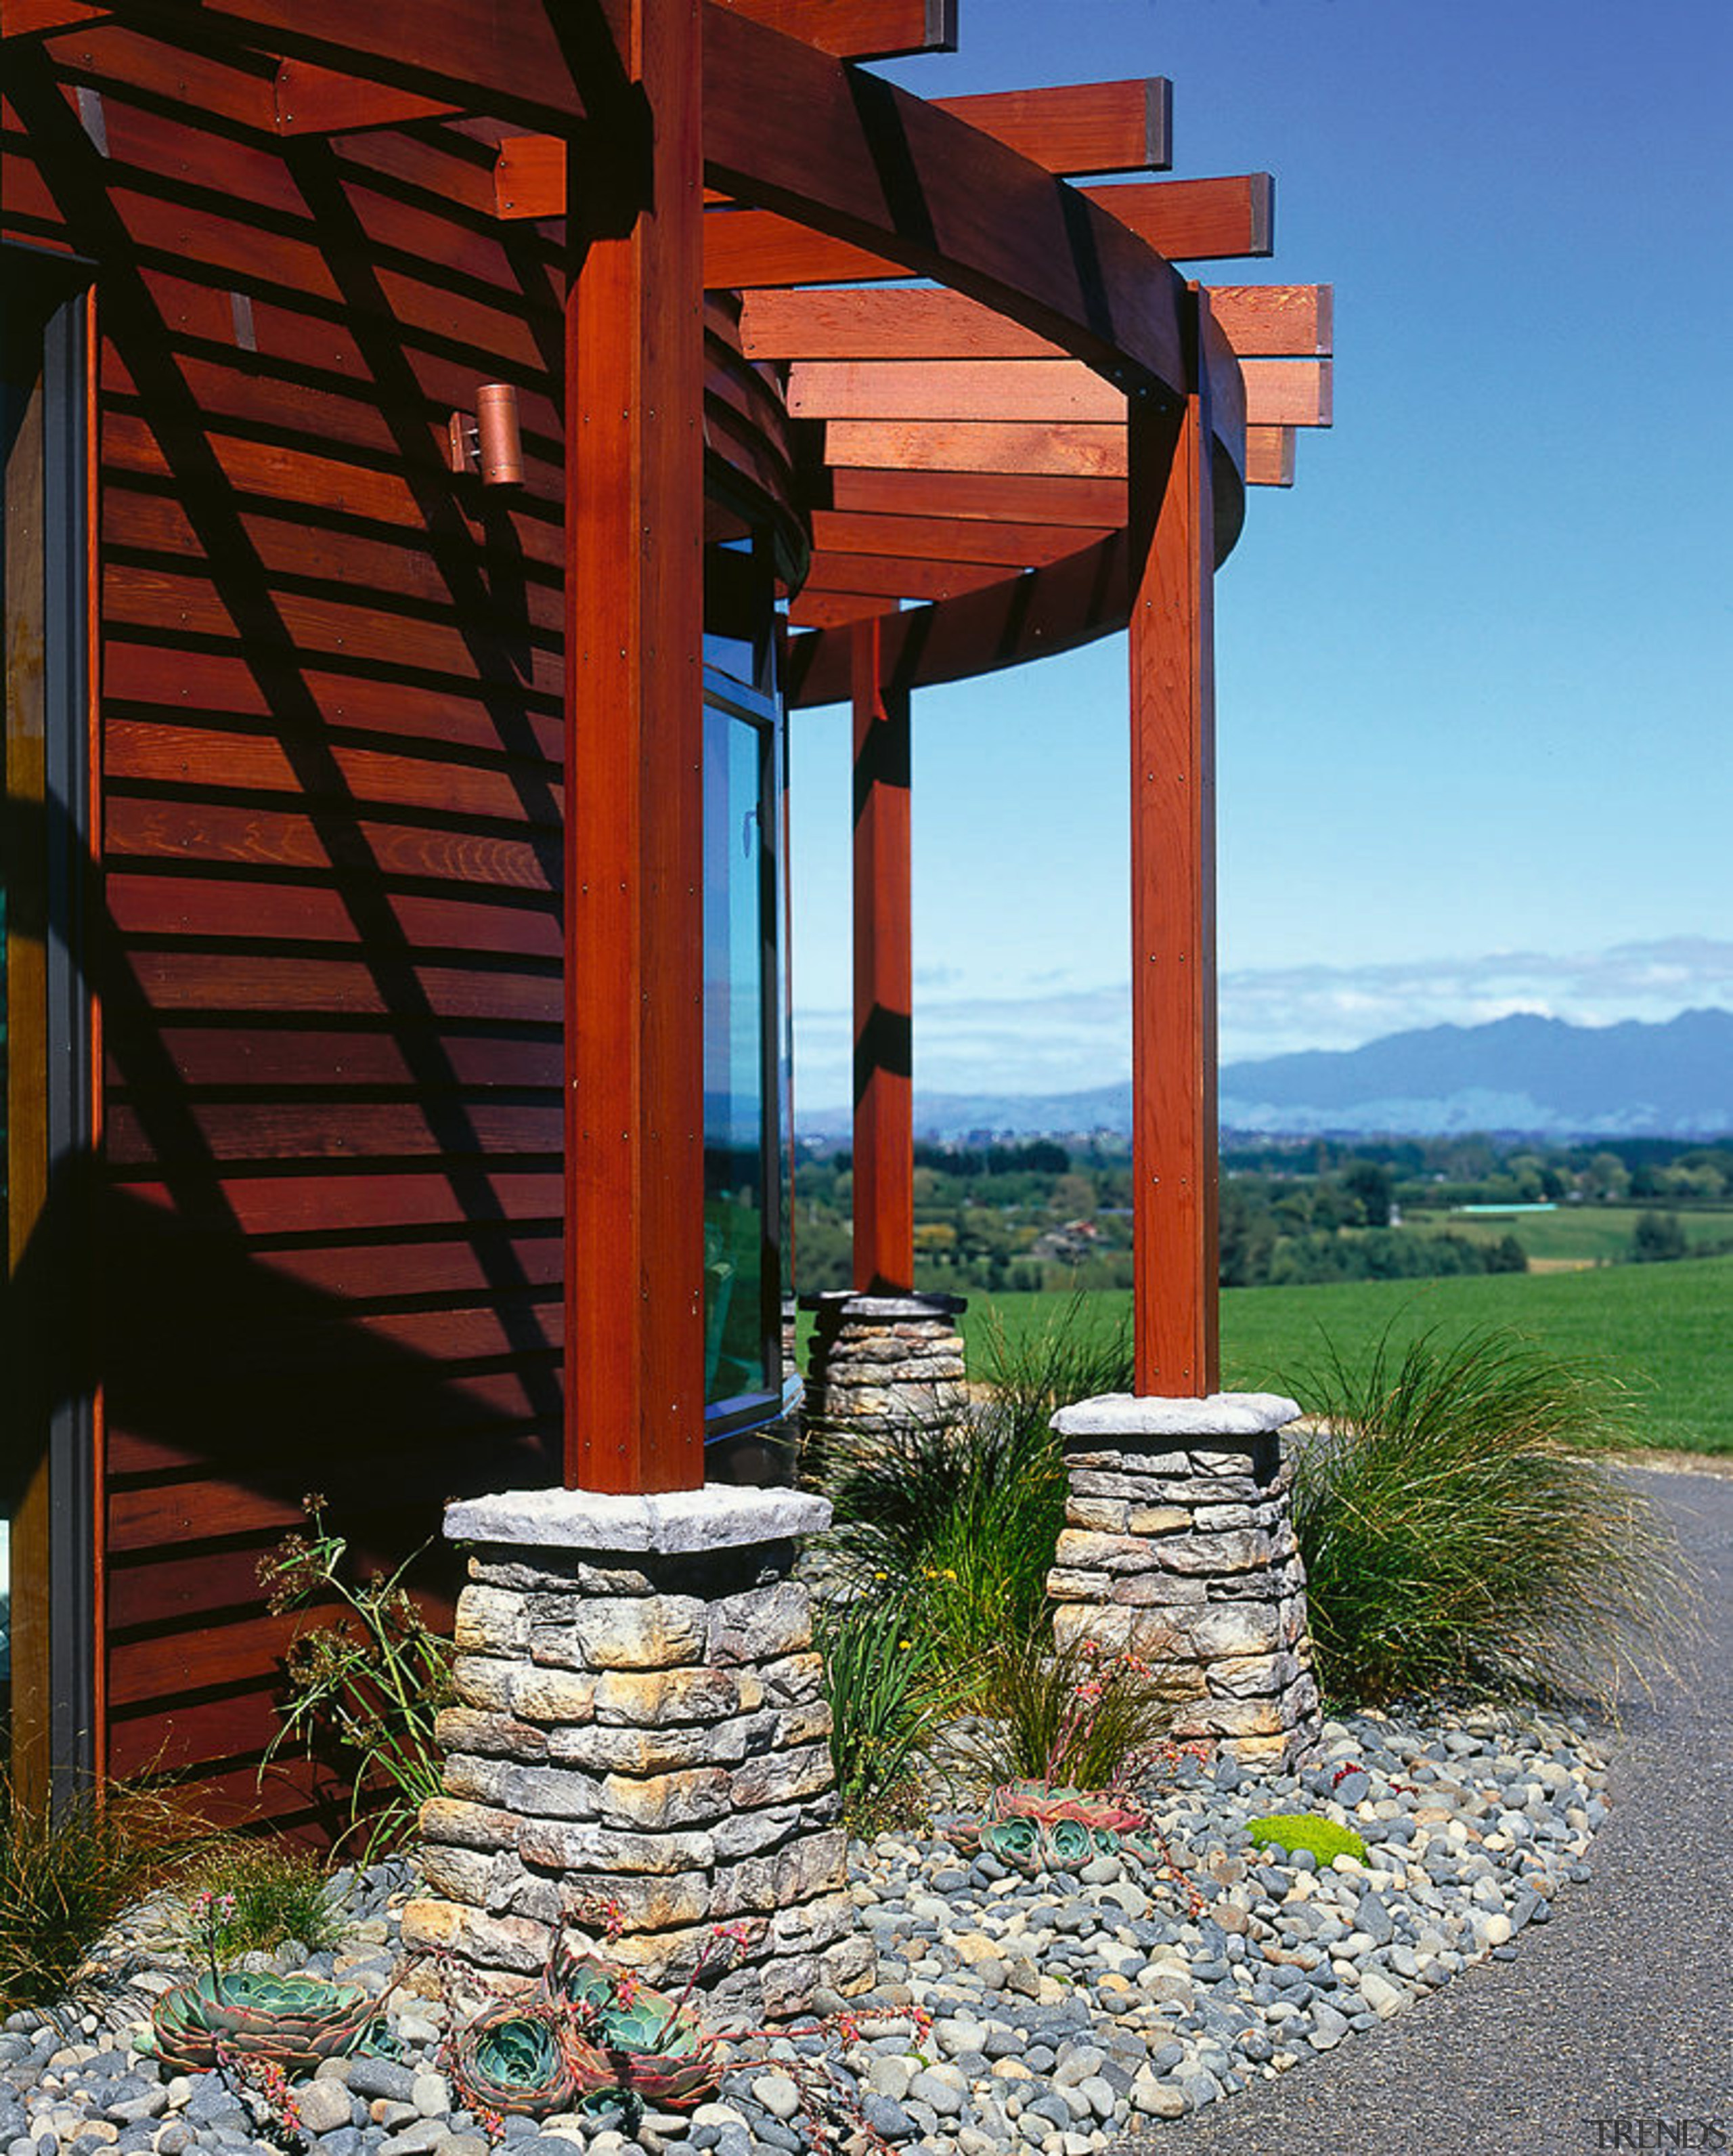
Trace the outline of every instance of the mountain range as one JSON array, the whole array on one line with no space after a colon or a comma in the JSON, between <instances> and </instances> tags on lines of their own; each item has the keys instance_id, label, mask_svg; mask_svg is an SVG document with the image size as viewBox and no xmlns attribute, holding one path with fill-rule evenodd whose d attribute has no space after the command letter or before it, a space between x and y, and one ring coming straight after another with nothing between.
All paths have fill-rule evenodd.
<instances>
[{"instance_id":1,"label":"mountain range","mask_svg":"<svg viewBox=\"0 0 1733 2156\"><path fill-rule=\"evenodd\" d=\"M1348 1051L1312 1050L1223 1065L1218 1080L1222 1130L1260 1135L1427 1136L1469 1132L1563 1140L1599 1136L1708 1138L1733 1132L1733 1011L1701 1008L1657 1024L1633 1021L1590 1028L1529 1014L1473 1026L1443 1025L1393 1034ZM1124 1082L1084 1091L1052 1096L916 1094L915 1129L925 1139L1130 1132L1131 1087ZM841 1109L797 1116L802 1136L847 1137L849 1111Z\"/></svg>"}]
</instances>

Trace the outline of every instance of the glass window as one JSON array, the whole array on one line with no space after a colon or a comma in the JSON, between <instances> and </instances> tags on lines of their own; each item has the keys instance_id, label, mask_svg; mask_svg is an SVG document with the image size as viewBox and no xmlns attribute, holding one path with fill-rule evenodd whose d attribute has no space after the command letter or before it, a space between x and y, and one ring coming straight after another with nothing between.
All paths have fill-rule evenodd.
<instances>
[{"instance_id":1,"label":"glass window","mask_svg":"<svg viewBox=\"0 0 1733 2156\"><path fill-rule=\"evenodd\" d=\"M774 592L764 551L736 543L708 549L704 724L705 844L704 983L705 1394L709 1433L715 1438L751 1429L782 1414L781 1137L782 1020L777 953L781 720L773 670Z\"/></svg>"}]
</instances>

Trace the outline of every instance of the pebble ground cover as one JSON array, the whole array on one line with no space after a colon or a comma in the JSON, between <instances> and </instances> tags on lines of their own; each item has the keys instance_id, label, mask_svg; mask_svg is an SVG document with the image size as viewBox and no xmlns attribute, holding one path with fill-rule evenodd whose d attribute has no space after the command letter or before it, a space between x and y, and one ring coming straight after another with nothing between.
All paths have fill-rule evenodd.
<instances>
[{"instance_id":1,"label":"pebble ground cover","mask_svg":"<svg viewBox=\"0 0 1733 2156\"><path fill-rule=\"evenodd\" d=\"M884 1835L854 1846L851 1891L879 1950L879 1984L825 2034L758 2037L733 2051L716 2097L690 2112L505 2121L512 2156L613 2156L708 2149L720 2156L796 2156L803 2149L891 2148L926 2156L1087 2156L1240 2091L1258 2077L1303 2069L1481 1960L1515 1957L1525 1928L1550 1921L1556 1897L1587 1876L1588 1845L1606 1811L1603 1763L1582 1722L1481 1707L1420 1720L1364 1713L1327 1724L1322 1745L1297 1773L1269 1776L1186 1759L1145 1793L1175 1862L1172 1872L1126 1850L1074 1872L1023 1876L944 1833ZM152 1950L142 1916L105 1943L110 1982L46 2015L16 2014L0 2032L0 2148L17 2156L245 2156L274 2147L260 2113L219 2075L171 2076L136 2049L154 1999L186 1965ZM484 2125L460 2107L442 2062L449 2010L429 1987L401 1986L387 2001L393 2055L331 2062L298 2090L301 2133L312 2156L488 2156ZM352 1923L341 1947L310 1956L290 1943L272 1964L386 1989L397 1970L395 1909L408 1889L402 1866L386 1866L333 1882ZM1368 1852L1320 1870L1311 1853L1254 1846L1254 1818L1305 1811L1354 1827ZM828 2128L810 2102L818 2080L840 2090L858 2122Z\"/></svg>"}]
</instances>

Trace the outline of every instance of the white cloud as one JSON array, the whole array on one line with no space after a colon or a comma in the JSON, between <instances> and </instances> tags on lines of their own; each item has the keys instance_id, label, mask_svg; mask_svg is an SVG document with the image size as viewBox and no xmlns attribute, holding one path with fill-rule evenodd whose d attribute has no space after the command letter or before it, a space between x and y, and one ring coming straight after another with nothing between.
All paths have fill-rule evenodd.
<instances>
[{"instance_id":1,"label":"white cloud","mask_svg":"<svg viewBox=\"0 0 1733 2156\"><path fill-rule=\"evenodd\" d=\"M1691 1006L1733 1007L1733 941L1679 937L1571 954L1512 952L1351 967L1320 965L1225 973L1219 984L1222 1060L1231 1062L1310 1049L1349 1049L1388 1034L1446 1023L1474 1024L1526 1011L1586 1024L1664 1020ZM963 998L917 993L915 1022L915 1081L923 1092L1041 1093L1079 1090L1123 1080L1130 1070L1129 986L1125 983L1043 995ZM797 1012L796 1097L813 1109L847 1101L851 1087L852 1020L847 1010L816 1009Z\"/></svg>"}]
</instances>

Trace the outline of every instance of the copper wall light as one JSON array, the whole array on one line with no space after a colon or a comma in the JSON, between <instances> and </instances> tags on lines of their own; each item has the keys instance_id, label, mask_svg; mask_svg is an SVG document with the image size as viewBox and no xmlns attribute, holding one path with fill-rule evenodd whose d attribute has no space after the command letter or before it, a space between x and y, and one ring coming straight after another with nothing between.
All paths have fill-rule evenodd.
<instances>
[{"instance_id":1,"label":"copper wall light","mask_svg":"<svg viewBox=\"0 0 1733 2156\"><path fill-rule=\"evenodd\" d=\"M524 475L516 389L510 384L493 383L478 388L476 413L454 412L449 423L448 462L454 473L479 472L483 484L490 486L521 485Z\"/></svg>"}]
</instances>

